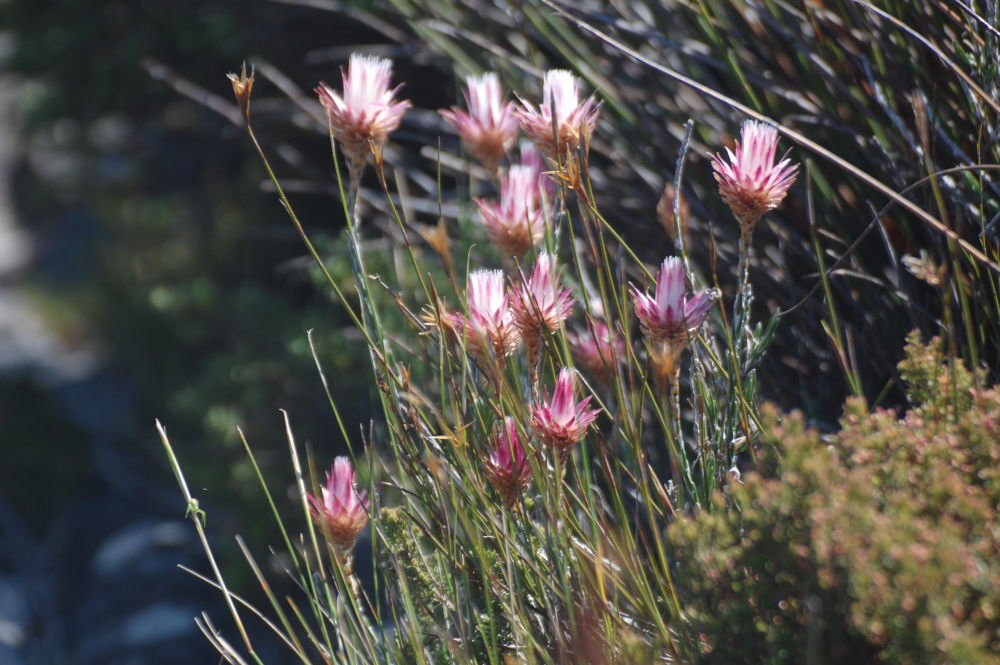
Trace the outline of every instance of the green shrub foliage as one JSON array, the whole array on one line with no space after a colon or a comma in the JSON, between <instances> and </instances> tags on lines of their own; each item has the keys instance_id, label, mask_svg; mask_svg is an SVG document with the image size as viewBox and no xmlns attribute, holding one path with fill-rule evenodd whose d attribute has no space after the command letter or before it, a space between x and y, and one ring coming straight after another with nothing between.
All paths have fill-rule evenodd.
<instances>
[{"instance_id":1,"label":"green shrub foliage","mask_svg":"<svg viewBox=\"0 0 1000 665\"><path fill-rule=\"evenodd\" d=\"M847 402L839 433L829 437L806 425L800 413L781 418L771 409L767 415L763 450L743 482L726 489L739 510L704 512L678 521L667 530L674 552L678 587L687 609L683 635L697 663L995 663L1000 649L1000 465L1000 390L980 388L983 376L967 371L960 361L944 362L937 339L925 346L911 334L901 368L912 406L900 419L893 411L870 411L859 399Z\"/></svg>"}]
</instances>

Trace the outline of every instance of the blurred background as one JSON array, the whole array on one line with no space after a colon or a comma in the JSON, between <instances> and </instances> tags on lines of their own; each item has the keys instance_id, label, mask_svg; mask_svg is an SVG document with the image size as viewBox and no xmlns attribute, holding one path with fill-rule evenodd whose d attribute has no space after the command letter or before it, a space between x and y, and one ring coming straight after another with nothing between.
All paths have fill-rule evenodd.
<instances>
[{"instance_id":1,"label":"blurred background","mask_svg":"<svg viewBox=\"0 0 1000 665\"><path fill-rule=\"evenodd\" d=\"M456 103L463 74L495 68L508 86L533 99L545 68L571 67L605 100L590 170L600 208L651 265L661 261L675 243L656 220L656 205L673 172L688 118L697 118L682 190L693 211L686 243L701 277L731 294L738 232L715 194L706 155L730 144L743 117L581 33L538 2L242 0L0 0L0 664L217 662L191 620L204 609L221 623L226 617L216 592L175 565L206 569L152 423L159 417L176 445L232 586L253 596L253 581L231 537L239 532L261 553L276 536L235 428L241 426L275 488L285 488L291 476L279 408L288 409L299 440L323 467L343 448L308 346L309 329L350 432L368 424L374 397L361 341L320 281L244 133L225 75L247 61L258 73L251 105L255 129L333 275L349 284L339 202L324 121L310 91L322 79L334 86L352 50L393 58L403 97L415 103L387 153L394 184L410 193L413 222L437 221L438 154L459 155L457 141L435 110ZM626 3L574 2L579 15L639 50L830 146L898 191L941 167L997 161L997 126L989 109L904 32L853 7L755 5L717 0L698 5L651 0ZM941 266L956 256L940 236L896 211L873 215L886 200L822 161L810 164L815 200L809 210L802 178L781 209L758 228L753 273L759 318L809 299L785 318L760 374L761 393L784 408L802 408L812 424L831 429L849 392L890 407L901 404L895 369L906 331L951 332L954 352L995 372L1000 341L996 280L985 270L935 288L905 271L900 258L923 251ZM997 99L996 30L924 0L886 4L949 54ZM915 190L912 200L941 216L973 244L996 257L998 189L986 172ZM463 163L441 159L440 199L451 230L475 227ZM820 259L829 267L842 258L827 290L816 293ZM266 662L283 662L284 654L264 637L258 645ZM377 211L377 191L366 202Z\"/></svg>"},{"instance_id":2,"label":"blurred background","mask_svg":"<svg viewBox=\"0 0 1000 665\"><path fill-rule=\"evenodd\" d=\"M192 623L202 609L224 618L216 591L175 567L179 563L207 570L152 423L160 417L185 463L191 486L205 508L222 557L239 580L245 573L231 535L240 531L259 546L271 522L234 428L241 424L266 469L287 481L286 444L278 408L289 409L299 436L324 463L342 448L309 351L305 331L312 329L353 423L368 421L367 380L349 351L357 338L341 333L347 322L312 280L301 242L271 191L261 190L263 169L225 110L234 110L227 74L255 55L274 69L293 71L305 94L322 78L337 84L345 45L385 42L385 37L340 13L265 2L225 1L10 1L0 3L0 503L0 664L216 662L217 656ZM281 110L268 121L268 98L282 94L261 80L254 92L268 146L298 144L295 177L328 180L332 171L326 129L300 112ZM340 205L322 185L292 195L296 205L321 241L337 235ZM177 92L186 85L208 105Z\"/></svg>"}]
</instances>

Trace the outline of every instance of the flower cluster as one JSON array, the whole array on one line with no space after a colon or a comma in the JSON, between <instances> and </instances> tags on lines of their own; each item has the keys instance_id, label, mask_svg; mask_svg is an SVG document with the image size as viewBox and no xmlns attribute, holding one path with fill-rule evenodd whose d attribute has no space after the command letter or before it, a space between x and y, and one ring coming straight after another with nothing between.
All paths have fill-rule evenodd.
<instances>
[{"instance_id":1,"label":"flower cluster","mask_svg":"<svg viewBox=\"0 0 1000 665\"><path fill-rule=\"evenodd\" d=\"M511 307L516 324L523 333L555 332L571 313L574 300L569 289L559 287L560 278L555 259L552 255L542 252L538 257L530 278L526 279L522 278L522 284L512 287Z\"/></svg>"},{"instance_id":2,"label":"flower cluster","mask_svg":"<svg viewBox=\"0 0 1000 665\"><path fill-rule=\"evenodd\" d=\"M545 238L547 212L546 203L554 199L554 182L543 174L545 167L544 156L565 159L587 144L596 122L599 106L592 96L580 103L577 78L566 70L552 70L546 73L543 82L543 102L537 109L523 101L517 110L512 102L505 101L498 77L495 73L469 77L463 94L469 111L455 107L439 111L452 124L466 148L496 177L499 188L499 200L476 198L481 221L491 240L506 258L520 259ZM522 148L522 162L505 169L500 166L517 139L519 123L533 143L533 149Z\"/></svg>"},{"instance_id":3,"label":"flower cluster","mask_svg":"<svg viewBox=\"0 0 1000 665\"><path fill-rule=\"evenodd\" d=\"M345 552L350 552L357 537L367 524L369 503L366 492L355 490L355 474L349 458L337 456L330 471L326 474L327 484L321 491L321 499L308 495L311 515L314 521L334 546Z\"/></svg>"},{"instance_id":4,"label":"flower cluster","mask_svg":"<svg viewBox=\"0 0 1000 665\"><path fill-rule=\"evenodd\" d=\"M683 349L705 320L718 294L714 289L702 290L689 299L685 293L685 276L682 261L676 257L666 257L657 278L655 295L651 297L633 285L635 311L647 340L653 343L663 343L674 349Z\"/></svg>"},{"instance_id":5,"label":"flower cluster","mask_svg":"<svg viewBox=\"0 0 1000 665\"><path fill-rule=\"evenodd\" d=\"M467 344L467 348L481 361L502 360L514 352L525 336L540 337L545 331L554 332L569 317L574 302L570 290L559 286L559 274L555 258L546 253L541 253L529 279L521 278L521 284L515 284L508 290L503 272L499 270L482 270L470 272L466 302L468 314L450 313L443 316L445 325Z\"/></svg>"},{"instance_id":6,"label":"flower cluster","mask_svg":"<svg viewBox=\"0 0 1000 665\"><path fill-rule=\"evenodd\" d=\"M538 170L528 165L515 165L500 180L500 202L483 199L476 199L482 222L490 238L505 257L521 258L533 247L539 244L545 236L545 213L541 205Z\"/></svg>"},{"instance_id":7,"label":"flower cluster","mask_svg":"<svg viewBox=\"0 0 1000 665\"><path fill-rule=\"evenodd\" d=\"M547 71L540 105L510 103L495 72L467 78L464 107L441 110L469 153L491 173L496 199L474 199L485 232L502 254L504 270L471 269L461 307L449 312L430 275L419 284L433 306L412 328L441 336L419 347L382 325L401 318L382 318L367 288L360 233L347 234L354 277L359 283L361 318L384 418L385 449L394 459L376 466L387 476L385 503L399 502L375 511L380 569L389 580L386 606L405 612L392 639L372 640L372 609L351 566L355 542L368 525L370 504L347 457L336 458L319 493L303 496L311 519L324 536L336 575L327 576L315 556L297 559L297 572L321 620L337 631L337 653L358 654L358 662L432 660L441 654L494 662L575 659L581 662L644 662L684 655L663 652L686 625L675 599L665 605L662 592L629 595L629 582L651 572L650 589L666 589L663 568L648 563L664 550L665 530L708 507L721 487L731 496L743 491L736 460L755 443L755 385L749 372L769 339L751 334L749 296L737 297L723 364L716 344L706 338L707 362L693 358L689 401L682 401L680 357L708 320L719 290L694 288L681 258L664 258L651 295L642 284L624 287L625 257L635 255L591 205L586 152L601 109L593 96L581 100L580 81L567 70ZM354 54L339 93L323 83L316 90L349 167L356 224L362 170L371 156L379 167L384 145L411 104L397 100L389 60ZM776 163L777 131L750 121L729 157L713 156L715 180L742 227L741 290L746 284L749 229L785 197L798 169L785 158ZM681 194L668 184L655 213L680 249L697 224ZM444 214L435 230L421 232L441 259L453 294L463 299L451 259ZM231 75L235 95L248 122L252 76ZM574 274L561 272L556 252L572 250ZM571 323L575 301L572 283L588 314ZM517 164L509 156L522 129L527 136ZM405 315L411 313L403 290L394 299ZM596 431L601 411L607 412L606 438ZM690 655L708 644L697 629ZM532 578L541 571L556 571L551 584ZM576 366L605 391L593 393ZM593 429L598 445L577 447ZM499 514L483 497L517 514ZM540 626L553 626L552 634L530 635ZM331 593L346 582L350 598ZM428 268L411 252L415 272ZM637 318L645 345L632 333ZM431 389L416 383L433 373ZM638 533L623 521L639 518ZM468 627L456 637L448 626ZM409 272L394 282L406 285Z\"/></svg>"},{"instance_id":8,"label":"flower cluster","mask_svg":"<svg viewBox=\"0 0 1000 665\"><path fill-rule=\"evenodd\" d=\"M514 103L503 100L503 94L497 73L491 73L467 78L467 87L464 92L468 113L456 107L439 111L454 127L466 149L474 155L487 170L494 172L517 140L519 123L514 111Z\"/></svg>"},{"instance_id":9,"label":"flower cluster","mask_svg":"<svg viewBox=\"0 0 1000 665\"><path fill-rule=\"evenodd\" d=\"M561 451L567 451L581 441L587 430L599 413L599 409L587 409L591 399L590 395L578 401L576 397L576 373L573 369L564 368L559 371L555 387L550 398L547 389L543 400L529 406L531 423L543 445Z\"/></svg>"},{"instance_id":10,"label":"flower cluster","mask_svg":"<svg viewBox=\"0 0 1000 665\"><path fill-rule=\"evenodd\" d=\"M483 363L490 365L493 361L500 362L516 350L520 342L520 335L509 307L509 296L506 291L504 273L499 270L481 270L470 273L468 281L467 303L468 315L456 314L449 315L451 324L464 340L469 351Z\"/></svg>"},{"instance_id":11,"label":"flower cluster","mask_svg":"<svg viewBox=\"0 0 1000 665\"><path fill-rule=\"evenodd\" d=\"M518 112L524 132L544 154L553 159L564 158L569 154L575 153L581 145L587 145L595 127L600 107L592 95L581 103L579 91L579 79L569 71L556 69L547 71L543 80L543 101L538 107L522 101L522 107Z\"/></svg>"},{"instance_id":12,"label":"flower cluster","mask_svg":"<svg viewBox=\"0 0 1000 665\"><path fill-rule=\"evenodd\" d=\"M765 213L775 208L784 198L795 179L798 166L786 158L775 164L778 135L776 129L753 120L747 120L741 128L741 140L736 142L734 151L726 148L728 161L718 154L711 156L715 180L719 186L720 195L747 233Z\"/></svg>"},{"instance_id":13,"label":"flower cluster","mask_svg":"<svg viewBox=\"0 0 1000 665\"><path fill-rule=\"evenodd\" d=\"M531 469L517 432L514 419L507 416L494 434L489 454L483 464L484 473L489 481L498 492L505 507L510 508L515 504L520 491L530 485L532 478Z\"/></svg>"},{"instance_id":14,"label":"flower cluster","mask_svg":"<svg viewBox=\"0 0 1000 665\"><path fill-rule=\"evenodd\" d=\"M616 333L600 320L592 319L589 323L585 331L579 333L567 332L567 341L576 363L597 379L603 382L612 378L624 355L624 342Z\"/></svg>"},{"instance_id":15,"label":"flower cluster","mask_svg":"<svg viewBox=\"0 0 1000 665\"><path fill-rule=\"evenodd\" d=\"M342 74L343 94L339 94L322 81L315 90L326 112L334 135L340 142L352 173L358 177L368 157L372 155L378 164L381 160L384 146L389 134L399 126L403 115L410 106L410 102L393 100L398 88L390 89L392 62L378 57L352 54L347 72Z\"/></svg>"}]
</instances>

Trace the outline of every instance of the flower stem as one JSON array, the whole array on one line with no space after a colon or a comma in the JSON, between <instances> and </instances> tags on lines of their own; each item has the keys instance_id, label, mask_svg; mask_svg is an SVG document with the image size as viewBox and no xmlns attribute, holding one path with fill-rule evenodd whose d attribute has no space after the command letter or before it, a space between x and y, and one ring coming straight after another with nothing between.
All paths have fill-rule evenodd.
<instances>
[{"instance_id":1,"label":"flower stem","mask_svg":"<svg viewBox=\"0 0 1000 665\"><path fill-rule=\"evenodd\" d=\"M741 234L739 247L738 284L737 296L734 303L734 340L739 360L739 367L743 370L745 355L749 350L749 342L745 334L745 328L749 321L749 312L751 301L749 285L749 264L752 247L751 241L754 224L747 219L740 219Z\"/></svg>"}]
</instances>

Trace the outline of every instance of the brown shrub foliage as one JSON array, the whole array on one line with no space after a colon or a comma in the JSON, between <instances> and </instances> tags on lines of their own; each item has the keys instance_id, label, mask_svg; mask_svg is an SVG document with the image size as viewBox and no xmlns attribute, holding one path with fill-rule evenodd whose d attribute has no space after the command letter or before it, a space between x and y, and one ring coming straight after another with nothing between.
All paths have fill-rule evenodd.
<instances>
[{"instance_id":1,"label":"brown shrub foliage","mask_svg":"<svg viewBox=\"0 0 1000 665\"><path fill-rule=\"evenodd\" d=\"M696 663L996 663L1000 639L1000 390L980 388L983 375L967 371L960 362L943 362L937 339L925 346L912 334L901 369L913 407L901 417L884 409L871 412L862 401L848 401L838 435L824 438L796 412L782 419L771 409L757 472L748 474L744 484L729 490L739 510L699 514L674 524L667 535L675 549L677 585L689 611L682 631Z\"/></svg>"}]
</instances>

